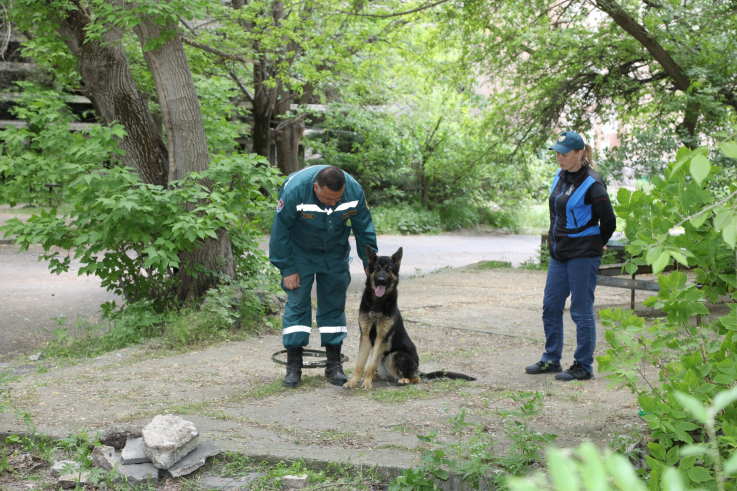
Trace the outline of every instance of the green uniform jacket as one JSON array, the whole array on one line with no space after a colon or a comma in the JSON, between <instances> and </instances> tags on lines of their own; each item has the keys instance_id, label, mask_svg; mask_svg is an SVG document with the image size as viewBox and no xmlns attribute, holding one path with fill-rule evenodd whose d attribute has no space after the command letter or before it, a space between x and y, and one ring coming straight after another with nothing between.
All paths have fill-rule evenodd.
<instances>
[{"instance_id":1,"label":"green uniform jacket","mask_svg":"<svg viewBox=\"0 0 737 491\"><path fill-rule=\"evenodd\" d=\"M319 201L313 188L316 175L324 166L311 166L288 176L279 193L277 207L272 228L269 249L269 260L281 271L283 278L298 272L293 259L295 254L314 257L328 255L332 261L347 258L350 248L348 241L352 227L356 239L358 254L366 268L368 264L364 246L369 245L374 251L378 252L375 233L371 213L366 204L364 193L361 187L349 174L345 173L346 185L342 200L333 208L329 208Z\"/></svg>"}]
</instances>

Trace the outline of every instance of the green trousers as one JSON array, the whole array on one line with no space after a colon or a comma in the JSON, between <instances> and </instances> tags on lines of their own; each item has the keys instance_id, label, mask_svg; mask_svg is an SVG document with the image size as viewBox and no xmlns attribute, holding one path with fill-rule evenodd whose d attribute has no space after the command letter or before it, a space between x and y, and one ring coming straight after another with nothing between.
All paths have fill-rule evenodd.
<instances>
[{"instance_id":1,"label":"green trousers","mask_svg":"<svg viewBox=\"0 0 737 491\"><path fill-rule=\"evenodd\" d=\"M316 320L321 340L321 346L332 345L340 346L347 333L345 307L347 288L350 283L349 258L346 253L304 253L293 250L294 263L300 276L300 286L293 290L285 289L283 279L281 285L287 295L287 301L283 318L283 343L287 349L307 346L312 328L312 314L311 293L313 284L316 280L317 304Z\"/></svg>"}]
</instances>

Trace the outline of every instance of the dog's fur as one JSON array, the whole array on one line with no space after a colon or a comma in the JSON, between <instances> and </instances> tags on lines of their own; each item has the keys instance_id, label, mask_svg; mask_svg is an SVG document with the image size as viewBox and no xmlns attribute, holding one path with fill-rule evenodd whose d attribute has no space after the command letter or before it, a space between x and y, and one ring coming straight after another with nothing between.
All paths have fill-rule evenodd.
<instances>
[{"instance_id":1,"label":"dog's fur","mask_svg":"<svg viewBox=\"0 0 737 491\"><path fill-rule=\"evenodd\" d=\"M441 371L424 374L419 371L419 359L417 350L404 327L402 317L397 305L398 293L399 272L403 251L401 246L393 256L377 256L370 247L366 245L366 251L369 264L369 274L359 310L360 342L355 372L349 381L344 384L344 388L355 388L362 377L368 361L362 387L370 390L373 381L383 379L403 385L419 383L423 379L448 378L452 379L475 380L475 378L463 374Z\"/></svg>"}]
</instances>

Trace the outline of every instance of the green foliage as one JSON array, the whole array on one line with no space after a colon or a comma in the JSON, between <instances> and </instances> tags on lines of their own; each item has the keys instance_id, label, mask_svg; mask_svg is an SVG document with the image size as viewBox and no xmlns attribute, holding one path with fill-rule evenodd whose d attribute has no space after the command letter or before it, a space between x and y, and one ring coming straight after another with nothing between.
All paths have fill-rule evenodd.
<instances>
[{"instance_id":1,"label":"green foliage","mask_svg":"<svg viewBox=\"0 0 737 491\"><path fill-rule=\"evenodd\" d=\"M127 304L117 310L114 304L103 304L104 317L99 323L86 319L79 319L70 328L63 325L53 330L54 337L49 343L46 351L51 356L63 358L89 358L140 343L152 338L160 338L164 348L172 350L182 350L222 341L241 338L275 330L277 322L273 319L265 317L265 306L255 292L259 290L268 291L277 287L279 283L270 270L250 278L244 278L235 284L222 285L207 292L199 305L175 309L170 307L160 311L152 300L143 300Z\"/></svg>"},{"instance_id":2,"label":"green foliage","mask_svg":"<svg viewBox=\"0 0 737 491\"><path fill-rule=\"evenodd\" d=\"M550 257L549 249L547 243L543 243L538 250L538 258L531 258L527 260L520 265L520 268L524 269L533 270L547 270L549 265Z\"/></svg>"},{"instance_id":3,"label":"green foliage","mask_svg":"<svg viewBox=\"0 0 737 491\"><path fill-rule=\"evenodd\" d=\"M737 231L737 188L732 184L730 197L717 201L706 187L711 174L719 171L708 160L706 149L688 150L682 149L661 178L653 178L654 187L650 194L620 188L616 213L626 220L627 250L633 256L626 264L629 273L640 264L651 264L656 274L672 261L695 268L696 283L688 283L686 275L678 271L658 277L660 292L646 301L644 305L662 310L666 317L648 323L631 311L606 309L600 312L610 349L598 359L600 372L609 372L610 386L627 387L637 395L653 439L648 445L647 462L652 470L651 481L657 483L667 467L677 464L683 479L689 485L719 486L719 459L731 455L737 446L737 404L716 402L725 400L720 394L732 387L737 376L737 305L729 302L730 314L719 319L693 323L694 315L705 317L710 314L705 302L724 296L737 301L737 279L735 275L735 235ZM708 435L720 433L720 437L711 439L712 450L698 459L691 453L685 453L688 445L706 445ZM708 421L703 406L715 405L719 408ZM726 155L732 151L732 141L725 141L718 146ZM649 366L655 367L658 379L650 380ZM683 234L672 234L674 228L683 226ZM734 483L727 483L726 489L735 489Z\"/></svg>"},{"instance_id":4,"label":"green foliage","mask_svg":"<svg viewBox=\"0 0 737 491\"><path fill-rule=\"evenodd\" d=\"M421 456L423 463L417 468L409 469L389 484L389 491L433 491L441 489L439 482L448 480L451 472L457 474L470 489L494 489L499 486L504 486L507 475L517 476L524 474L532 463L540 459L540 452L545 444L555 439L557 435L536 433L529 428L529 420L538 413L543 406L542 401L543 395L537 392L533 394L523 393L513 395L513 399L520 404L519 409L503 412L504 432L514 442L505 457L496 457L493 453L494 442L489 434L484 431L483 425L466 420L465 410L448 421L455 443L444 443L437 438L438 429L425 436L417 435L420 441L431 446L431 450L424 452Z\"/></svg>"},{"instance_id":5,"label":"green foliage","mask_svg":"<svg viewBox=\"0 0 737 491\"><path fill-rule=\"evenodd\" d=\"M504 261L500 261L493 260L489 261L484 261L478 264L475 269L482 270L488 269L507 268L511 268L512 266L510 262Z\"/></svg>"},{"instance_id":6,"label":"green foliage","mask_svg":"<svg viewBox=\"0 0 737 491\"><path fill-rule=\"evenodd\" d=\"M76 133L70 132L70 124L76 120L67 107L64 96L55 91L45 90L26 82L17 82L23 93L13 100L15 104L10 110L15 117L27 124L23 127L9 126L0 134L0 183L0 204L9 204L46 202L50 197L46 184L61 185L63 190L89 167L98 166L120 151L114 139L123 136L122 127L117 125L110 127L90 126Z\"/></svg>"},{"instance_id":7,"label":"green foliage","mask_svg":"<svg viewBox=\"0 0 737 491\"><path fill-rule=\"evenodd\" d=\"M440 218L437 211L430 211L408 205L396 205L392 206L383 206L371 211L375 228L378 234L397 234L401 235L420 234L436 234L441 232L442 228L440 222Z\"/></svg>"},{"instance_id":8,"label":"green foliage","mask_svg":"<svg viewBox=\"0 0 737 491\"><path fill-rule=\"evenodd\" d=\"M675 447L666 452L659 444L652 442L648 446L655 459L648 457L648 463L654 466L648 483L643 482L625 456L607 451L602 455L592 443L583 443L574 451L549 448L547 461L548 477L540 473L531 478L511 478L508 483L510 491L570 491L574 490L593 491L640 491L661 489L671 491L698 489L715 489L721 491L734 488L734 480L729 477L737 475L737 453L732 453L726 460L721 458L716 442L720 438L716 430L717 415L725 408L737 401L737 387L716 394L711 404L705 406L695 398L681 392L676 393L676 409L680 411L684 409L706 428L708 441L703 444L686 446L679 449ZM706 462L714 462L716 476L713 480L703 465Z\"/></svg>"}]
</instances>

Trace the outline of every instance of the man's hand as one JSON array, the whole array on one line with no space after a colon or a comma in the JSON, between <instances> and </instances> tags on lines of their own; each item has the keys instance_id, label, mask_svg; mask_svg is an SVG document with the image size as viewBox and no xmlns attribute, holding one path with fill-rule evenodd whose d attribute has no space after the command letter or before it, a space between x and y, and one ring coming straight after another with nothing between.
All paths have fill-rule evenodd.
<instances>
[{"instance_id":1,"label":"man's hand","mask_svg":"<svg viewBox=\"0 0 737 491\"><path fill-rule=\"evenodd\" d=\"M607 250L607 246L603 246L603 251L605 254Z\"/></svg>"},{"instance_id":2,"label":"man's hand","mask_svg":"<svg viewBox=\"0 0 737 491\"><path fill-rule=\"evenodd\" d=\"M300 287L300 277L298 273L294 273L294 274L284 277L283 280L286 289L293 290Z\"/></svg>"},{"instance_id":3,"label":"man's hand","mask_svg":"<svg viewBox=\"0 0 737 491\"><path fill-rule=\"evenodd\" d=\"M365 267L364 270L366 276L368 277L369 275L369 271L368 267Z\"/></svg>"}]
</instances>

